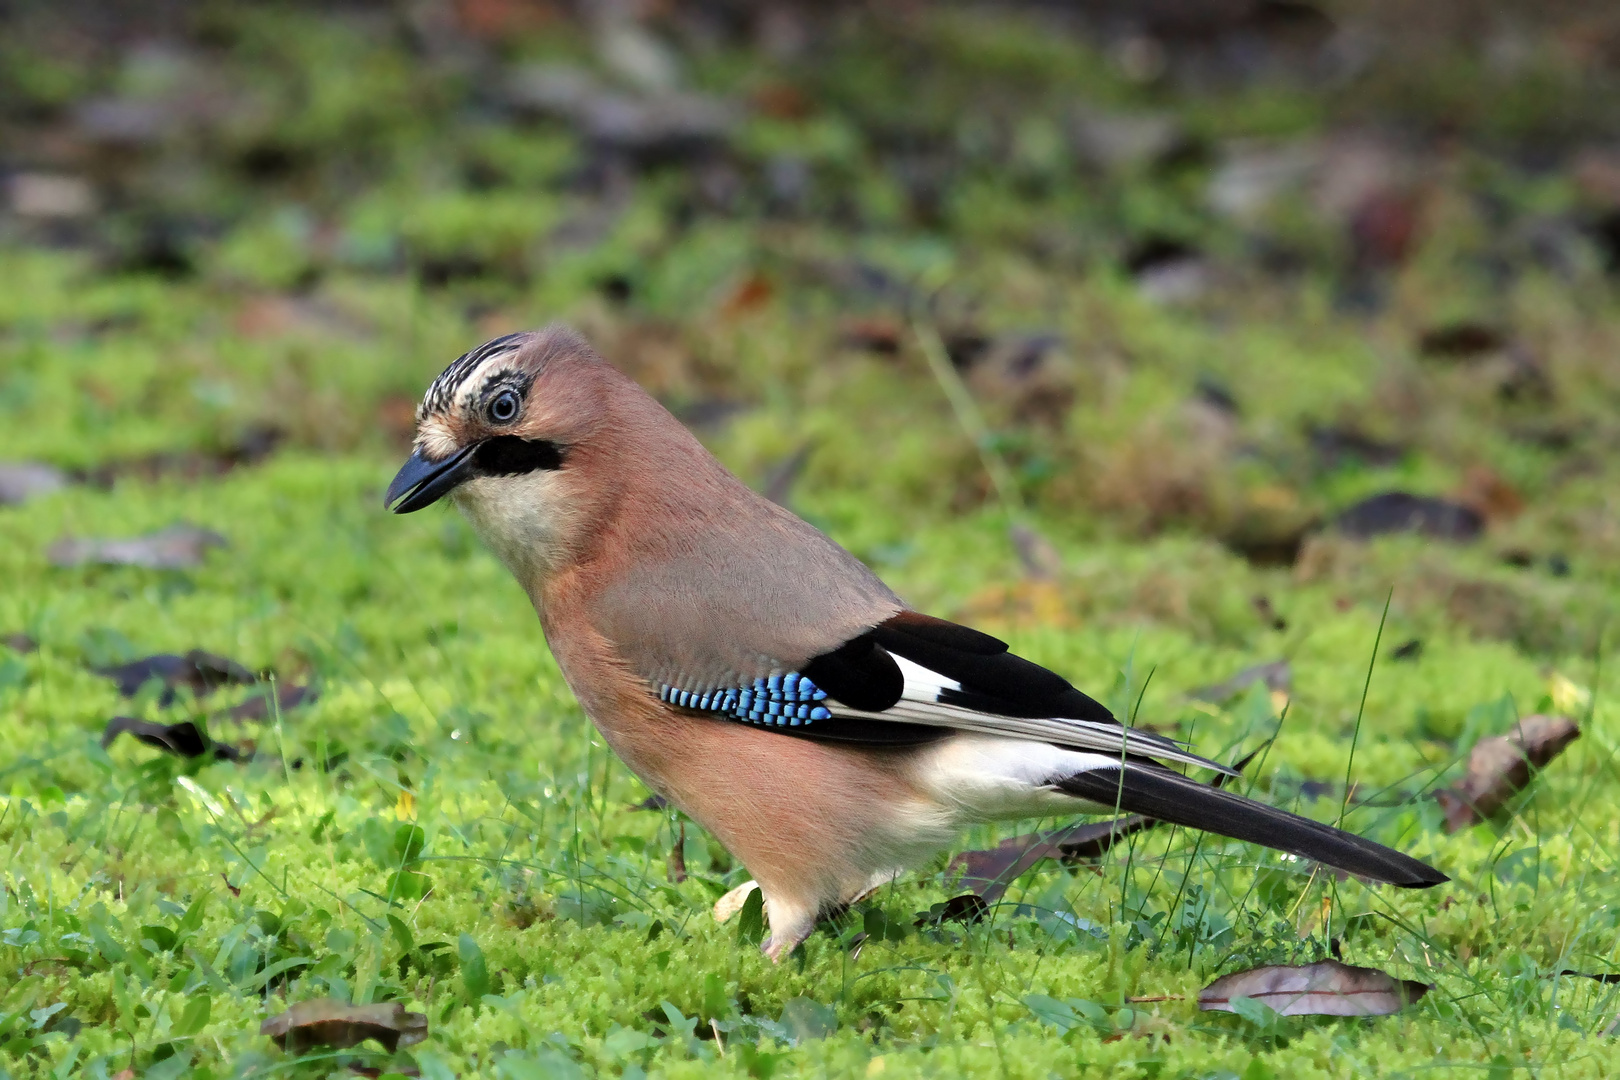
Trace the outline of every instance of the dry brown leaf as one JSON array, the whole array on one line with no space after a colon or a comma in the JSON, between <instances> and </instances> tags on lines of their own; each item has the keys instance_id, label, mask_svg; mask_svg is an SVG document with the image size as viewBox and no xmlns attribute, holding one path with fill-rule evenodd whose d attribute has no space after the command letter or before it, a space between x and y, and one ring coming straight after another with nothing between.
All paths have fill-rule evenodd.
<instances>
[{"instance_id":1,"label":"dry brown leaf","mask_svg":"<svg viewBox=\"0 0 1620 1080\"><path fill-rule=\"evenodd\" d=\"M391 1053L401 1046L408 1046L425 1040L427 1032L427 1018L424 1014L407 1011L400 1002L391 1002L357 1006L347 1005L330 998L320 998L297 1003L285 1012L264 1020L259 1034L267 1035L289 1053L300 1053L313 1046L328 1046L340 1049L354 1046L367 1039L375 1039Z\"/></svg>"},{"instance_id":2,"label":"dry brown leaf","mask_svg":"<svg viewBox=\"0 0 1620 1080\"><path fill-rule=\"evenodd\" d=\"M208 548L228 546L226 539L216 532L183 523L160 531L138 537L121 539L63 538L52 545L46 555L57 567L71 567L89 564L134 566L152 569L183 569L200 565Z\"/></svg>"},{"instance_id":3,"label":"dry brown leaf","mask_svg":"<svg viewBox=\"0 0 1620 1080\"><path fill-rule=\"evenodd\" d=\"M1117 840L1157 824L1156 820L1137 815L1129 815L1099 823L1080 824L1045 835L1025 834L1002 841L996 848L959 853L951 863L946 875L960 874L959 884L991 904L1000 898L1012 882L1043 859L1054 858L1073 860L1098 857L1107 851Z\"/></svg>"},{"instance_id":4,"label":"dry brown leaf","mask_svg":"<svg viewBox=\"0 0 1620 1080\"><path fill-rule=\"evenodd\" d=\"M272 714L269 693L255 693L239 704L217 714L222 718L240 722L269 720ZM315 686L284 683L276 683L275 688L275 711L283 714L295 708L313 703L320 696Z\"/></svg>"},{"instance_id":5,"label":"dry brown leaf","mask_svg":"<svg viewBox=\"0 0 1620 1080\"><path fill-rule=\"evenodd\" d=\"M1421 998L1430 988L1429 984L1408 980L1399 980L1377 969L1347 965L1330 958L1310 965L1295 966L1287 965L1264 966L1223 976L1202 990L1198 998L1200 1010L1234 1012L1231 1002L1240 997L1262 1002L1281 1015L1375 1016L1392 1014Z\"/></svg>"},{"instance_id":6,"label":"dry brown leaf","mask_svg":"<svg viewBox=\"0 0 1620 1080\"><path fill-rule=\"evenodd\" d=\"M1455 832L1492 816L1529 783L1533 771L1543 768L1581 734L1578 725L1567 717L1536 714L1522 719L1509 734L1482 739L1470 752L1466 776L1458 783L1436 795L1445 812L1447 832Z\"/></svg>"},{"instance_id":7,"label":"dry brown leaf","mask_svg":"<svg viewBox=\"0 0 1620 1080\"><path fill-rule=\"evenodd\" d=\"M146 745L157 747L186 758L198 757L212 750L216 758L222 760L244 760L252 756L251 750L245 752L227 744L215 744L191 721L166 724L124 716L115 716L106 724L100 746L107 749L121 734L128 733Z\"/></svg>"},{"instance_id":8,"label":"dry brown leaf","mask_svg":"<svg viewBox=\"0 0 1620 1080\"><path fill-rule=\"evenodd\" d=\"M45 494L58 490L68 483L68 476L54 466L37 462L23 461L19 462L0 462L0 505L17 505L37 495Z\"/></svg>"},{"instance_id":9,"label":"dry brown leaf","mask_svg":"<svg viewBox=\"0 0 1620 1080\"><path fill-rule=\"evenodd\" d=\"M684 855L685 839L685 820L681 819L678 836L671 848L666 861L666 871L668 880L674 884L684 883L688 876Z\"/></svg>"},{"instance_id":10,"label":"dry brown leaf","mask_svg":"<svg viewBox=\"0 0 1620 1080\"><path fill-rule=\"evenodd\" d=\"M1038 581L1050 581L1060 576L1063 568L1062 556L1049 539L1024 523L1015 523L1008 531L1021 564L1028 578Z\"/></svg>"},{"instance_id":11,"label":"dry brown leaf","mask_svg":"<svg viewBox=\"0 0 1620 1080\"><path fill-rule=\"evenodd\" d=\"M1489 522L1507 521L1519 516L1525 508L1525 499L1521 493L1494 471L1484 465L1475 465L1468 469L1463 482L1455 497L1458 502L1475 510Z\"/></svg>"},{"instance_id":12,"label":"dry brown leaf","mask_svg":"<svg viewBox=\"0 0 1620 1080\"><path fill-rule=\"evenodd\" d=\"M738 913L746 904L751 893L760 888L756 881L750 880L732 889L718 899L713 906L713 917L717 923L724 923Z\"/></svg>"},{"instance_id":13,"label":"dry brown leaf","mask_svg":"<svg viewBox=\"0 0 1620 1080\"><path fill-rule=\"evenodd\" d=\"M183 656L174 654L157 654L138 658L119 665L91 668L95 673L113 679L121 695L132 698L149 681L161 682L165 688L159 700L159 705L167 705L175 701L175 690L184 686L199 698L227 684L251 684L257 680L257 674L233 660L194 648Z\"/></svg>"},{"instance_id":14,"label":"dry brown leaf","mask_svg":"<svg viewBox=\"0 0 1620 1080\"><path fill-rule=\"evenodd\" d=\"M1188 699L1218 705L1224 704L1256 683L1262 683L1270 690L1287 694L1291 687L1291 662L1285 658L1248 667L1222 682L1189 690L1183 695Z\"/></svg>"}]
</instances>

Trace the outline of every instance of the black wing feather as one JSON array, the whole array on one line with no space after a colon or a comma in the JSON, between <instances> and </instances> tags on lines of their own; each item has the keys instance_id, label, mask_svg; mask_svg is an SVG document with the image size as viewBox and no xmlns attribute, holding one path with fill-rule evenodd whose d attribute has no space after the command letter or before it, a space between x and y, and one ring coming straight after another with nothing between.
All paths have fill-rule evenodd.
<instances>
[{"instance_id":1,"label":"black wing feather","mask_svg":"<svg viewBox=\"0 0 1620 1080\"><path fill-rule=\"evenodd\" d=\"M1160 766L1089 770L1058 781L1054 786L1063 792L1108 807L1265 846L1319 862L1365 878L1411 888L1426 888L1449 880L1446 875L1405 854L1328 825L1244 798L1240 795L1196 782Z\"/></svg>"},{"instance_id":2,"label":"black wing feather","mask_svg":"<svg viewBox=\"0 0 1620 1080\"><path fill-rule=\"evenodd\" d=\"M1062 718L1104 723L1116 721L1110 711L1052 671L1009 652L1007 644L976 630L913 612L902 612L868 632L880 646L961 684L961 690L944 690L939 701L995 715L1025 718Z\"/></svg>"},{"instance_id":3,"label":"black wing feather","mask_svg":"<svg viewBox=\"0 0 1620 1080\"><path fill-rule=\"evenodd\" d=\"M872 712L880 712L890 708L900 700L904 689L904 676L893 659L877 642L871 630L854 638L835 649L814 658L800 668L801 672L833 698L851 708Z\"/></svg>"}]
</instances>

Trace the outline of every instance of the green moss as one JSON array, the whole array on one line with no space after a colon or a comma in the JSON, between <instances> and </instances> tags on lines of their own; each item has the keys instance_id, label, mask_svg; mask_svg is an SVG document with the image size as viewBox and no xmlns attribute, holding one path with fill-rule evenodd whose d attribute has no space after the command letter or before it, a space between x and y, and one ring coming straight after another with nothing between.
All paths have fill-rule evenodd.
<instances>
[{"instance_id":1,"label":"green moss","mask_svg":"<svg viewBox=\"0 0 1620 1080\"><path fill-rule=\"evenodd\" d=\"M256 1032L263 1017L307 997L401 1001L429 1016L429 1040L408 1050L424 1076L1343 1077L1467 1068L1576 1077L1613 1075L1615 992L1589 975L1614 970L1617 724L1606 669L1620 536L1611 502L1616 302L1592 248L1543 265L1531 225L1574 212L1576 185L1473 154L1442 181L1425 238L1372 314L1344 309L1345 230L1298 194L1242 226L1217 219L1204 200L1210 160L1096 176L1074 161L1065 124L1075 104L1172 109L1196 140L1305 134L1399 94L1492 140L1552 124L1567 84L1537 66L1494 113L1495 74L1455 59L1380 86L1180 88L1130 84L1101 49L1019 18L957 11L830 25L807 61L693 48L693 84L742 94L785 81L808 96L806 117L748 117L727 162L744 190L727 212L706 209L725 176L654 165L606 196L582 179L603 162L558 123L521 124L489 105L496 84L395 26L332 13L212 8L200 16L228 91L254 104L185 143L187 169L147 207L197 215L174 278L120 271L99 249L75 254L7 219L0 252L0 457L115 474L0 510L0 634L26 633L39 647L0 658L0 1075L330 1075L350 1063L399 1068L376 1049L287 1056ZM1328 821L1340 816L1351 743L1349 827L1435 862L1455 883L1423 894L1368 888L1254 847L1168 830L1142 833L1094 867L1036 867L980 925L921 928L915 918L956 892L941 854L773 966L709 907L747 871L686 822L681 883L667 869L684 827L673 813L630 811L647 793L596 738L547 652L529 601L453 512L386 515L379 496L403 452L400 411L444 364L481 338L555 318L576 320L611 357L679 406L740 405L702 437L750 483L809 448L789 501L924 609L981 623L1120 711L1230 760L1273 741L1247 772L1252 794ZM1018 389L966 372L1017 474L1028 521L1055 544L1062 566L1037 582L1022 567L979 457L918 354L905 321L920 310L955 333L1057 334L1062 405L1025 418ZM92 665L195 647L319 688L319 700L266 724L207 719L213 738L255 750L248 763L176 759L129 739L98 745L112 715L176 723L241 696L122 699ZM1384 489L1456 494L1485 467L1524 499L1471 546L1315 535L1290 569L1251 565L1222 543L1246 529L1299 526ZM1245 965L1313 960L1334 951L1436 988L1400 1017L1257 1023L1195 1009L1199 987ZM1459 777L1468 748L1523 713L1574 710L1584 734L1497 822L1448 835L1430 791ZM195 569L56 568L45 553L62 536L135 536L184 520L228 538ZM1510 326L1548 378L1546 396L1504 396L1499 358L1457 363L1417 355L1422 331L1458 319ZM1145 236L1176 236L1209 255L1206 290L1182 304L1150 301L1118 263ZM52 110L117 79L6 45L0 94ZM1405 448L1392 464L1328 464L1311 453L1305 427L1351 427ZM1185 693L1280 656L1293 665L1288 705L1259 689L1214 706ZM487 53L591 61L586 34L545 26ZM784 155L810 164L805 207L771 205L759 179ZM226 469L217 456L267 425L287 438L266 463ZM1272 242L1299 255L1295 277L1261 271L1252 252ZM850 347L859 320L900 332L887 354ZM985 847L1037 824L976 827L961 843ZM1235 416L1196 403L1200 381L1232 392Z\"/></svg>"}]
</instances>

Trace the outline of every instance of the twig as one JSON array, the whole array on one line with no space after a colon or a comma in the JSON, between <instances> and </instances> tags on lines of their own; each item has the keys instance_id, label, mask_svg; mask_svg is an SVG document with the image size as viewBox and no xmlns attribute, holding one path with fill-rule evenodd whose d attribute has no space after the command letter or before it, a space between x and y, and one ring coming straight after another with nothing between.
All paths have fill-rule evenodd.
<instances>
[{"instance_id":1,"label":"twig","mask_svg":"<svg viewBox=\"0 0 1620 1080\"><path fill-rule=\"evenodd\" d=\"M973 442L998 499L1007 513L1015 519L1023 515L1024 505L1012 472L994 444L993 435L971 394L951 363L940 335L932 322L921 316L912 319L912 330L929 369L950 404L960 426Z\"/></svg>"},{"instance_id":2,"label":"twig","mask_svg":"<svg viewBox=\"0 0 1620 1080\"><path fill-rule=\"evenodd\" d=\"M1375 668L1381 641L1393 595L1393 586L1387 596L1376 635L1357 714L1349 751L1347 755L1345 791L1339 814L1334 826L1342 828L1345 815L1349 804L1352 769L1372 676Z\"/></svg>"}]
</instances>

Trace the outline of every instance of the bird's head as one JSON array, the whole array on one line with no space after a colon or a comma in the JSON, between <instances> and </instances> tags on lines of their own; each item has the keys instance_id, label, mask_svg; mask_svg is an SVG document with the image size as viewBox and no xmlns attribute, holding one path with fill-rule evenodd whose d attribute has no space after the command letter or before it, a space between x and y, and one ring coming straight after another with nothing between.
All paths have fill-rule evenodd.
<instances>
[{"instance_id":1,"label":"bird's head","mask_svg":"<svg viewBox=\"0 0 1620 1080\"><path fill-rule=\"evenodd\" d=\"M569 520L577 515L569 476L571 459L599 424L602 416L600 380L591 376L605 366L578 336L559 326L496 338L461 356L433 381L416 411L417 431L413 451L388 488L383 504L402 514L418 511L449 495L514 572L535 569L531 564L565 539Z\"/></svg>"}]
</instances>

